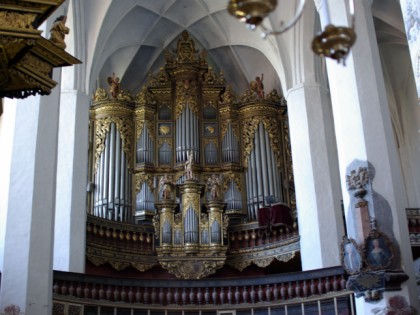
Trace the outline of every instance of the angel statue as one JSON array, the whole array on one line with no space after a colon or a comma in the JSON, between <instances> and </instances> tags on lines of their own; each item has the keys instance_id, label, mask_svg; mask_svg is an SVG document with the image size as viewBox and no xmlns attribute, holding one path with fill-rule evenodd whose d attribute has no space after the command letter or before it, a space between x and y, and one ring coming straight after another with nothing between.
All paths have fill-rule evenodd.
<instances>
[{"instance_id":1,"label":"angel statue","mask_svg":"<svg viewBox=\"0 0 420 315\"><path fill-rule=\"evenodd\" d=\"M172 188L174 184L172 179L166 174L162 176L159 183L160 190L162 195L162 199L166 199L167 200L172 198Z\"/></svg>"},{"instance_id":2,"label":"angel statue","mask_svg":"<svg viewBox=\"0 0 420 315\"><path fill-rule=\"evenodd\" d=\"M221 191L220 192L221 182L221 177L214 174L212 174L212 176L208 178L207 183L207 189L209 192L209 200L215 201L220 199Z\"/></svg>"},{"instance_id":3,"label":"angel statue","mask_svg":"<svg viewBox=\"0 0 420 315\"><path fill-rule=\"evenodd\" d=\"M113 73L112 76L107 78L107 82L109 83L110 87L110 91L112 98L117 98L117 97L120 92L120 78L115 76L115 73Z\"/></svg>"},{"instance_id":4,"label":"angel statue","mask_svg":"<svg viewBox=\"0 0 420 315\"><path fill-rule=\"evenodd\" d=\"M250 84L250 89L259 97L257 98L263 99L264 97L264 88L263 79L264 77L262 73L260 78L258 75L255 79L255 81L252 81Z\"/></svg>"},{"instance_id":5,"label":"angel statue","mask_svg":"<svg viewBox=\"0 0 420 315\"><path fill-rule=\"evenodd\" d=\"M189 150L187 160L185 163L185 167L186 177L187 181L189 179L193 179L193 174L192 170L194 161L193 160L193 152Z\"/></svg>"},{"instance_id":6,"label":"angel statue","mask_svg":"<svg viewBox=\"0 0 420 315\"><path fill-rule=\"evenodd\" d=\"M54 43L57 46L65 50L66 46L64 39L66 34L69 34L70 30L69 28L65 26L66 20L67 22L67 17L64 15L60 15L62 16L57 17L52 26L50 30L50 41Z\"/></svg>"}]
</instances>

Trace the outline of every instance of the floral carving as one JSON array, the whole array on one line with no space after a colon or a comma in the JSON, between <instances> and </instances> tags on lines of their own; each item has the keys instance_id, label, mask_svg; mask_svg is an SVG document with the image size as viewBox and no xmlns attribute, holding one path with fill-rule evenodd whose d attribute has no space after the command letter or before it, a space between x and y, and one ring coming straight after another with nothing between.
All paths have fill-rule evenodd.
<instances>
[{"instance_id":1,"label":"floral carving","mask_svg":"<svg viewBox=\"0 0 420 315\"><path fill-rule=\"evenodd\" d=\"M367 191L366 191L365 187L369 182L368 169L365 167L359 167L358 171L356 173L356 170L351 170L349 175L346 176L347 186L348 186L348 190L356 190L353 194L354 196L359 198L363 198Z\"/></svg>"}]
</instances>

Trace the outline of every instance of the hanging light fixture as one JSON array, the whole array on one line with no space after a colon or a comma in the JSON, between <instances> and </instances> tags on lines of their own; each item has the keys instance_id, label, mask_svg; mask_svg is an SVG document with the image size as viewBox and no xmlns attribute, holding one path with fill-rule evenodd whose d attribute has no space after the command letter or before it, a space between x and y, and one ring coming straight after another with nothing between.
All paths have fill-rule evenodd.
<instances>
[{"instance_id":1,"label":"hanging light fixture","mask_svg":"<svg viewBox=\"0 0 420 315\"><path fill-rule=\"evenodd\" d=\"M287 22L282 21L278 29L274 30L267 29L262 23L265 18L277 8L278 0L230 0L228 4L228 12L242 22L246 23L249 30L254 30L259 26L262 30L261 37L265 38L269 35L279 35L293 27L302 15L306 0L297 0L296 9L291 20ZM316 55L332 58L340 63L345 64L345 60L356 39L356 35L354 29L354 0L349 0L349 4L351 19L351 27L335 26L329 23L329 17L327 4L327 0L322 0L322 8L327 22L324 31L314 38L312 42L312 49Z\"/></svg>"},{"instance_id":2,"label":"hanging light fixture","mask_svg":"<svg viewBox=\"0 0 420 315\"><path fill-rule=\"evenodd\" d=\"M255 30L259 26L263 29L261 36L265 38L269 35L278 35L290 29L298 20L302 14L306 0L299 0L294 16L288 23L282 21L278 30L268 30L262 23L263 19L275 10L277 5L278 0L230 0L228 4L228 12L242 22L246 23L248 28L251 30Z\"/></svg>"},{"instance_id":3,"label":"hanging light fixture","mask_svg":"<svg viewBox=\"0 0 420 315\"><path fill-rule=\"evenodd\" d=\"M335 26L329 23L329 16L326 0L323 0L322 4L325 10L327 24L322 32L313 39L312 44L312 49L317 55L331 58L344 65L351 48L356 40L356 34L354 28L355 23L354 8L354 0L349 0L349 9L351 21L351 27Z\"/></svg>"}]
</instances>

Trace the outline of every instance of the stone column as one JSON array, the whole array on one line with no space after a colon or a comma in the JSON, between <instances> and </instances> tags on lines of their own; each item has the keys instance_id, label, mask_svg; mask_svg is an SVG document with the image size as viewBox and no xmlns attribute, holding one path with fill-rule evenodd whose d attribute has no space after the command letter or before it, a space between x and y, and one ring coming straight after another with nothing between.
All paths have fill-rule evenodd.
<instances>
[{"instance_id":1,"label":"stone column","mask_svg":"<svg viewBox=\"0 0 420 315\"><path fill-rule=\"evenodd\" d=\"M338 164L333 125L331 107L328 96L328 90L317 83L307 83L296 86L287 92L288 111L293 162L299 231L301 237L300 241L302 265L303 270L309 270L340 265L340 241L344 233L340 199L341 194L338 171Z\"/></svg>"},{"instance_id":2,"label":"stone column","mask_svg":"<svg viewBox=\"0 0 420 315\"><path fill-rule=\"evenodd\" d=\"M3 267L0 300L0 313L9 305L17 305L22 313L29 315L52 314L52 268L56 182L57 150L59 111L60 100L59 89L55 88L49 96L33 96L23 100L14 101L16 108L16 115L10 174L4 250L4 262ZM57 81L60 70L54 70L53 79Z\"/></svg>"},{"instance_id":3,"label":"stone column","mask_svg":"<svg viewBox=\"0 0 420 315\"><path fill-rule=\"evenodd\" d=\"M58 270L76 272L84 272L85 262L85 242L86 200L87 178L88 142L89 112L90 101L87 95L76 90L61 90L61 97L60 118L58 152L56 208L54 247L54 269Z\"/></svg>"},{"instance_id":4,"label":"stone column","mask_svg":"<svg viewBox=\"0 0 420 315\"><path fill-rule=\"evenodd\" d=\"M363 298L356 299L358 312L367 313L374 308L385 307L387 302L386 297L394 295L403 295L408 303L418 309L418 302L405 210L407 204L401 172L401 168L393 133L386 93L371 10L371 1L355 1L356 32L357 40L344 66L332 60L327 60L327 65L338 150L341 185L342 186L348 232L350 237L354 238L359 245L363 244L366 232L360 232L363 227L355 219L357 197L346 188L353 186L346 182L347 176L364 168L368 170L369 181L366 186L367 194L363 197L367 202L368 214L371 219L376 221L376 228L389 236L396 248L396 262L394 268L402 268L410 278L402 286L402 291L387 292L384 298L378 304L366 303ZM349 18L347 1L337 0L328 0L331 23L337 26L349 26ZM321 23L324 28L329 21L321 14Z\"/></svg>"}]
</instances>

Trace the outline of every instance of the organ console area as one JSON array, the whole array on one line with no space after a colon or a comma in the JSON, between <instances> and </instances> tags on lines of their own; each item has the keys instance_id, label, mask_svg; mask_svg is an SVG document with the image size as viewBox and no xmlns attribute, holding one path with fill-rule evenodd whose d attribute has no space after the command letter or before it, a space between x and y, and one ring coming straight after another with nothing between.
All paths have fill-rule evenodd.
<instances>
[{"instance_id":1,"label":"organ console area","mask_svg":"<svg viewBox=\"0 0 420 315\"><path fill-rule=\"evenodd\" d=\"M245 265L240 255L248 247L236 239L241 235L255 235L255 229L266 229L266 239L272 238L273 226L264 222L275 214L275 226L283 225L283 236L295 229L295 201L286 102L277 90L265 92L262 83L263 76L252 82L242 95L237 95L223 76L223 69L215 71L208 63L206 52L197 50L194 41L185 31L179 38L176 49L164 53L165 63L157 73L149 73L148 80L135 96L121 86L117 77L110 78L110 91L100 88L95 91L90 112L90 169L88 205L88 233L102 224L116 224L115 232L125 234L123 238L132 239L136 234L133 229L139 230L137 236L144 234L153 243L147 254L143 253L148 267L158 264L180 278L201 278L213 273L227 263ZM88 236L87 258L97 265L106 262L115 262L117 258L110 259L109 249L99 249ZM258 256L272 261L279 253L270 251L267 255ZM257 259L248 255L248 263L255 263ZM264 244L253 243L264 253ZM283 205L272 212L272 204ZM114 265L125 266L129 259L124 263ZM286 253L296 252L296 248ZM146 269L144 263L140 269Z\"/></svg>"}]
</instances>

